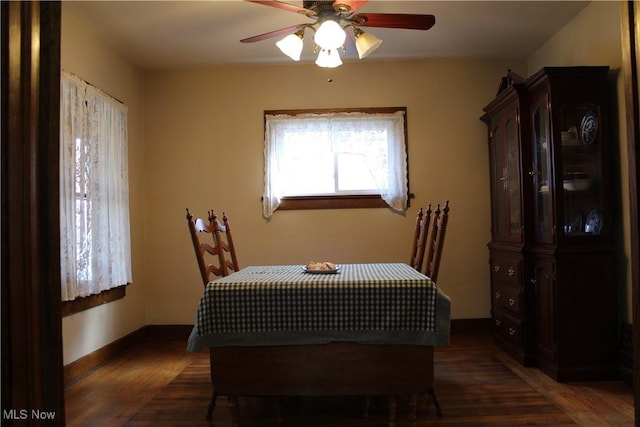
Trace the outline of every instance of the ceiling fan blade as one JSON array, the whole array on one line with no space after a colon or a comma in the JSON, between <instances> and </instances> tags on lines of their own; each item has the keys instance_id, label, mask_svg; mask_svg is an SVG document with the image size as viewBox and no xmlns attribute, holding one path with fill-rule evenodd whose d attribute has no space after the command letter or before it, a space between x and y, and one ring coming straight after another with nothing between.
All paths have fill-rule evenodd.
<instances>
[{"instance_id":1,"label":"ceiling fan blade","mask_svg":"<svg viewBox=\"0 0 640 427\"><path fill-rule=\"evenodd\" d=\"M431 28L435 23L435 16L431 15L403 14L371 13L364 13L352 16L349 20L356 26L408 29L427 30Z\"/></svg>"},{"instance_id":2,"label":"ceiling fan blade","mask_svg":"<svg viewBox=\"0 0 640 427\"><path fill-rule=\"evenodd\" d=\"M305 23L296 25L280 29L254 36L240 40L240 42L245 43L251 43L256 42L275 37L288 35L294 33L300 29L307 26Z\"/></svg>"},{"instance_id":3,"label":"ceiling fan blade","mask_svg":"<svg viewBox=\"0 0 640 427\"><path fill-rule=\"evenodd\" d=\"M308 9L291 4L276 0L246 0L244 1L260 4L277 8L283 10L297 13L305 15L311 17L316 16L316 12L310 9Z\"/></svg>"},{"instance_id":4,"label":"ceiling fan blade","mask_svg":"<svg viewBox=\"0 0 640 427\"><path fill-rule=\"evenodd\" d=\"M335 11L341 13L345 14L349 14L353 13L358 9L364 5L369 0L335 0L332 6Z\"/></svg>"}]
</instances>

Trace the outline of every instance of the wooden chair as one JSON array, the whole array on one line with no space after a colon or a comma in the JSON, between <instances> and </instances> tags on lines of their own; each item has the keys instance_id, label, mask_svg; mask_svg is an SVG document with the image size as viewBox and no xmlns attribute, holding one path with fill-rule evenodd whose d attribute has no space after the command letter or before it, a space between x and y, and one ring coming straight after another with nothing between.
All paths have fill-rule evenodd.
<instances>
[{"instance_id":1,"label":"wooden chair","mask_svg":"<svg viewBox=\"0 0 640 427\"><path fill-rule=\"evenodd\" d=\"M237 271L239 268L228 219L225 213L223 213L223 224L220 224L214 211L212 210L208 212L208 222L201 218L194 219L187 208L186 218L203 284L206 287L209 282L217 277L229 275L231 271ZM214 387L207 411L206 419L211 421L217 398L217 392ZM210 235L212 244L208 243L204 240L204 235ZM230 255L230 260L225 256L225 252Z\"/></svg>"},{"instance_id":2,"label":"wooden chair","mask_svg":"<svg viewBox=\"0 0 640 427\"><path fill-rule=\"evenodd\" d=\"M434 212L430 203L425 211L421 208L419 209L416 220L416 225L412 242L411 260L410 265L415 269L422 272L426 260L426 266L424 274L431 278L436 283L448 219L449 205L449 201L446 201L442 210L439 203ZM431 397L435 407L438 416L442 416L442 411L433 386L427 392Z\"/></svg>"}]
</instances>

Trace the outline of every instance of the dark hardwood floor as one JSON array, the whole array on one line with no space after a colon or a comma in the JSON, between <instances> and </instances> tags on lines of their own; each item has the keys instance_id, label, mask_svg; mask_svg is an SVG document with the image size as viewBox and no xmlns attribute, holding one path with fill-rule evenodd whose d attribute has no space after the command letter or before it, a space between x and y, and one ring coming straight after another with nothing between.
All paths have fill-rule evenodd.
<instances>
[{"instance_id":1,"label":"dark hardwood floor","mask_svg":"<svg viewBox=\"0 0 640 427\"><path fill-rule=\"evenodd\" d=\"M490 335L454 335L450 346L437 348L435 355L435 388L444 412L444 417L437 417L429 399L419 401L417 427L430 425L465 426L473 425L496 426L532 425L629 426L635 425L632 388L618 381L558 384L534 368L524 368L494 347ZM208 369L208 352L186 353L186 342L179 340L150 340L144 342L124 355L66 387L66 426L228 426L230 419L229 401L224 397L219 397L212 422L204 420L210 392ZM387 411L385 398L373 398L368 419L360 415L361 398L290 398L282 399L284 426L385 426ZM269 399L240 398L240 421L242 427L275 426L272 403ZM398 401L398 426L406 426L406 408Z\"/></svg>"}]
</instances>

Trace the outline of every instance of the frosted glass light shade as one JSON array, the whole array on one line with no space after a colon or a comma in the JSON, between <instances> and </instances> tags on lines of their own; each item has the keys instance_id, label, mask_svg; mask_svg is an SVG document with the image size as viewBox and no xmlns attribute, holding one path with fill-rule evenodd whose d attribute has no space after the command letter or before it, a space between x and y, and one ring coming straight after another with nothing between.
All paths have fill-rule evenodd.
<instances>
[{"instance_id":1,"label":"frosted glass light shade","mask_svg":"<svg viewBox=\"0 0 640 427\"><path fill-rule=\"evenodd\" d=\"M375 50L381 45L382 41L370 33L366 33L356 28L354 29L356 49L358 50L359 59L363 59Z\"/></svg>"},{"instance_id":2,"label":"frosted glass light shade","mask_svg":"<svg viewBox=\"0 0 640 427\"><path fill-rule=\"evenodd\" d=\"M336 21L330 19L325 21L324 21L316 31L314 37L314 42L324 50L335 49L341 47L344 43L346 38L346 34L345 32Z\"/></svg>"},{"instance_id":3,"label":"frosted glass light shade","mask_svg":"<svg viewBox=\"0 0 640 427\"><path fill-rule=\"evenodd\" d=\"M331 49L329 50L325 49L321 49L318 55L318 57L315 63L320 67L329 68L334 68L343 65L337 49Z\"/></svg>"},{"instance_id":4,"label":"frosted glass light shade","mask_svg":"<svg viewBox=\"0 0 640 427\"><path fill-rule=\"evenodd\" d=\"M290 34L282 39L276 43L276 46L286 55L295 61L300 61L301 53L303 49L303 42L302 38L297 34Z\"/></svg>"}]
</instances>

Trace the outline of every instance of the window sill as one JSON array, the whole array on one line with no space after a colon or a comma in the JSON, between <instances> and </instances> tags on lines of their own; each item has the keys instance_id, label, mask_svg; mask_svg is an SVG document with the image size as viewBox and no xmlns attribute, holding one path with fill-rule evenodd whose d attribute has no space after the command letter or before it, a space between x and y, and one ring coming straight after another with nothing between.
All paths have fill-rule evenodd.
<instances>
[{"instance_id":1,"label":"window sill","mask_svg":"<svg viewBox=\"0 0 640 427\"><path fill-rule=\"evenodd\" d=\"M120 299L125 297L126 293L126 285L110 289L97 294L69 301L62 301L62 315L63 317L77 313L100 305Z\"/></svg>"},{"instance_id":2,"label":"window sill","mask_svg":"<svg viewBox=\"0 0 640 427\"><path fill-rule=\"evenodd\" d=\"M356 195L344 196L331 195L327 196L309 196L283 197L277 210L294 210L317 209L340 209L363 208L387 208L388 206L380 195ZM414 198L413 194L409 194L409 199Z\"/></svg>"}]
</instances>

